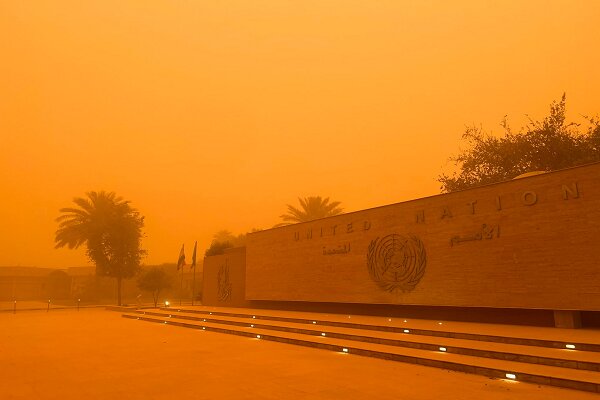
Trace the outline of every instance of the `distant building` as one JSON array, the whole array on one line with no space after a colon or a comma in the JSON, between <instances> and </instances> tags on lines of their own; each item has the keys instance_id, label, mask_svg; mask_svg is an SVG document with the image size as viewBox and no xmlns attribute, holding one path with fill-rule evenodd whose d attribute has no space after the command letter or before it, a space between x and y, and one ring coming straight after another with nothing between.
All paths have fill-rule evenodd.
<instances>
[{"instance_id":1,"label":"distant building","mask_svg":"<svg viewBox=\"0 0 600 400\"><path fill-rule=\"evenodd\" d=\"M32 267L19 267L0 267L0 301L12 300L41 299L47 297L47 293L49 276L55 269Z\"/></svg>"},{"instance_id":2,"label":"distant building","mask_svg":"<svg viewBox=\"0 0 600 400\"><path fill-rule=\"evenodd\" d=\"M86 302L94 302L105 301L110 303L116 296L116 279L96 276L96 268L92 266L58 268L50 268L15 266L8 267L0 267L0 301L25 300L73 300L80 299ZM191 299L191 295L193 283L193 274L189 266L184 267L182 280L181 271L177 271L176 264L142 266L142 270L147 268L156 267L163 268L172 278L172 288L164 293L170 299L177 300L180 296L186 299ZM149 295L138 290L136 278L123 280L123 298L132 301L141 293L145 299ZM196 277L196 293L201 292L202 284L202 265L198 265Z\"/></svg>"}]
</instances>

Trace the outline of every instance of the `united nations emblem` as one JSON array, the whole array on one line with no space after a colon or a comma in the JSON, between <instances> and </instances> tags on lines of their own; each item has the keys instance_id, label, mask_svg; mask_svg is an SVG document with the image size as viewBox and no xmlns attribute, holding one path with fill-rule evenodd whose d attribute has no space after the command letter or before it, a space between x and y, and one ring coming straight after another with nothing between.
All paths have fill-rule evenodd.
<instances>
[{"instance_id":1,"label":"united nations emblem","mask_svg":"<svg viewBox=\"0 0 600 400\"><path fill-rule=\"evenodd\" d=\"M411 235L406 236L395 234L391 234L381 238L377 238L371 241L368 249L367 262L369 273L374 282L382 289L391 293L404 292L408 292L413 290L419 282L425 273L426 261L426 254L424 246L422 242L417 236Z\"/></svg>"}]
</instances>

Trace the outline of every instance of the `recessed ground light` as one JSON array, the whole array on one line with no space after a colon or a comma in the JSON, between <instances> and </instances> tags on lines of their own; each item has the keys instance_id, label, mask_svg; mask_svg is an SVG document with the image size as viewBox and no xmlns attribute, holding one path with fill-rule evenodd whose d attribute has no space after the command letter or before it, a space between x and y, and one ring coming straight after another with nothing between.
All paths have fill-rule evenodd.
<instances>
[{"instance_id":1,"label":"recessed ground light","mask_svg":"<svg viewBox=\"0 0 600 400\"><path fill-rule=\"evenodd\" d=\"M137 321L138 320L141 318L137 317Z\"/></svg>"},{"instance_id":2,"label":"recessed ground light","mask_svg":"<svg viewBox=\"0 0 600 400\"><path fill-rule=\"evenodd\" d=\"M388 321L391 322L391 318L388 318Z\"/></svg>"},{"instance_id":3,"label":"recessed ground light","mask_svg":"<svg viewBox=\"0 0 600 400\"><path fill-rule=\"evenodd\" d=\"M169 301L165 301L165 306L167 306L168 307L170 303Z\"/></svg>"},{"instance_id":4,"label":"recessed ground light","mask_svg":"<svg viewBox=\"0 0 600 400\"><path fill-rule=\"evenodd\" d=\"M173 315L169 315L169 318L173 317L171 316Z\"/></svg>"},{"instance_id":5,"label":"recessed ground light","mask_svg":"<svg viewBox=\"0 0 600 400\"><path fill-rule=\"evenodd\" d=\"M316 321L312 321L313 324L316 324Z\"/></svg>"},{"instance_id":6,"label":"recessed ground light","mask_svg":"<svg viewBox=\"0 0 600 400\"><path fill-rule=\"evenodd\" d=\"M254 319L257 317L253 316L251 317Z\"/></svg>"},{"instance_id":7,"label":"recessed ground light","mask_svg":"<svg viewBox=\"0 0 600 400\"><path fill-rule=\"evenodd\" d=\"M575 345L571 344L567 344L564 346L568 349L575 349L576 347Z\"/></svg>"},{"instance_id":8,"label":"recessed ground light","mask_svg":"<svg viewBox=\"0 0 600 400\"><path fill-rule=\"evenodd\" d=\"M182 310L179 309L176 311L180 312Z\"/></svg>"},{"instance_id":9,"label":"recessed ground light","mask_svg":"<svg viewBox=\"0 0 600 400\"><path fill-rule=\"evenodd\" d=\"M442 325L442 322L438 322L438 325Z\"/></svg>"},{"instance_id":10,"label":"recessed ground light","mask_svg":"<svg viewBox=\"0 0 600 400\"><path fill-rule=\"evenodd\" d=\"M206 319L203 319L203 322L206 322Z\"/></svg>"},{"instance_id":11,"label":"recessed ground light","mask_svg":"<svg viewBox=\"0 0 600 400\"><path fill-rule=\"evenodd\" d=\"M212 312L209 312L210 315L212 315Z\"/></svg>"},{"instance_id":12,"label":"recessed ground light","mask_svg":"<svg viewBox=\"0 0 600 400\"><path fill-rule=\"evenodd\" d=\"M351 316L348 316L348 318L351 318Z\"/></svg>"},{"instance_id":13,"label":"recessed ground light","mask_svg":"<svg viewBox=\"0 0 600 400\"><path fill-rule=\"evenodd\" d=\"M516 375L512 373L506 373L505 376L507 379L516 380Z\"/></svg>"},{"instance_id":14,"label":"recessed ground light","mask_svg":"<svg viewBox=\"0 0 600 400\"><path fill-rule=\"evenodd\" d=\"M167 324L167 321L164 321L164 324Z\"/></svg>"},{"instance_id":15,"label":"recessed ground light","mask_svg":"<svg viewBox=\"0 0 600 400\"><path fill-rule=\"evenodd\" d=\"M321 336L326 336L326 333L321 333Z\"/></svg>"},{"instance_id":16,"label":"recessed ground light","mask_svg":"<svg viewBox=\"0 0 600 400\"><path fill-rule=\"evenodd\" d=\"M402 322L406 323L408 321L406 319Z\"/></svg>"},{"instance_id":17,"label":"recessed ground light","mask_svg":"<svg viewBox=\"0 0 600 400\"><path fill-rule=\"evenodd\" d=\"M205 327L202 327L203 330L205 330Z\"/></svg>"},{"instance_id":18,"label":"recessed ground light","mask_svg":"<svg viewBox=\"0 0 600 400\"><path fill-rule=\"evenodd\" d=\"M256 335L256 338L259 339L262 337L260 335Z\"/></svg>"},{"instance_id":19,"label":"recessed ground light","mask_svg":"<svg viewBox=\"0 0 600 400\"><path fill-rule=\"evenodd\" d=\"M346 348L344 348L343 347L342 352L347 353L350 351Z\"/></svg>"},{"instance_id":20,"label":"recessed ground light","mask_svg":"<svg viewBox=\"0 0 600 400\"><path fill-rule=\"evenodd\" d=\"M253 323L252 325L251 323L250 327L254 327Z\"/></svg>"},{"instance_id":21,"label":"recessed ground light","mask_svg":"<svg viewBox=\"0 0 600 400\"><path fill-rule=\"evenodd\" d=\"M411 332L407 329L404 329L403 331L404 333L408 333Z\"/></svg>"},{"instance_id":22,"label":"recessed ground light","mask_svg":"<svg viewBox=\"0 0 600 400\"><path fill-rule=\"evenodd\" d=\"M445 352L448 350L444 347L439 347L439 349L441 352Z\"/></svg>"}]
</instances>

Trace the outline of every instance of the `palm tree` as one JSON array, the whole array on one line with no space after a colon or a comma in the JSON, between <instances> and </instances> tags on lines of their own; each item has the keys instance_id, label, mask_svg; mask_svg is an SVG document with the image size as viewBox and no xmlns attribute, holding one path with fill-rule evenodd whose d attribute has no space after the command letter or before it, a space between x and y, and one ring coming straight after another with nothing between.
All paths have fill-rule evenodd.
<instances>
[{"instance_id":1,"label":"palm tree","mask_svg":"<svg viewBox=\"0 0 600 400\"><path fill-rule=\"evenodd\" d=\"M73 202L80 208L69 207L60 209L61 215L55 220L60 224L55 234L55 248L67 247L73 250L85 244L87 257L96 265L96 275L117 278L118 305L121 305L121 287L122 279L133 277L139 268L140 260L147 252L140 247L144 217L126 201L119 197L114 192L92 191L87 193L87 198L74 198Z\"/></svg>"},{"instance_id":2,"label":"palm tree","mask_svg":"<svg viewBox=\"0 0 600 400\"><path fill-rule=\"evenodd\" d=\"M275 227L289 225L295 223L304 222L336 215L342 213L343 209L338 206L342 203L338 201L329 202L329 197L323 199L319 196L310 196L305 198L298 198L301 208L297 208L291 205L287 205L288 210L287 214L280 215L284 222L276 225Z\"/></svg>"}]
</instances>

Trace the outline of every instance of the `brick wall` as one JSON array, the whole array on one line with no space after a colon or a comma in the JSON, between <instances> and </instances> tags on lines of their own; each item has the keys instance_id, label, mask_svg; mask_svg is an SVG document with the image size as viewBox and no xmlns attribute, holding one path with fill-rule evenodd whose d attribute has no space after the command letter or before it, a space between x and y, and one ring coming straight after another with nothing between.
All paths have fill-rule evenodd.
<instances>
[{"instance_id":1,"label":"brick wall","mask_svg":"<svg viewBox=\"0 0 600 400\"><path fill-rule=\"evenodd\" d=\"M248 234L246 280L246 300L259 300L424 305L439 306L600 310L600 163L515 180L460 192L435 196L366 210L296 225Z\"/></svg>"}]
</instances>

